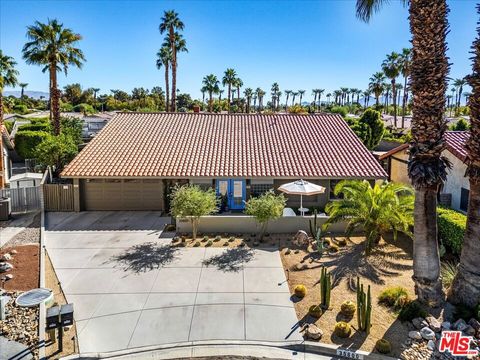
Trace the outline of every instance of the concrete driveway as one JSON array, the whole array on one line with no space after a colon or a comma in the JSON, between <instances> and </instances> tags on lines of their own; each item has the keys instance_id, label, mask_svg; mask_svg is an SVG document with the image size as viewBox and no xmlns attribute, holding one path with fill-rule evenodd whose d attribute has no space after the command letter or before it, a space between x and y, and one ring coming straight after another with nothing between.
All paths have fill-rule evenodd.
<instances>
[{"instance_id":1,"label":"concrete driveway","mask_svg":"<svg viewBox=\"0 0 480 360\"><path fill-rule=\"evenodd\" d=\"M160 232L167 219L154 212L85 212L80 214L66 213L49 213L47 218L46 247L68 301L74 303L80 351L84 353L91 352L105 352L147 346L199 340L252 340L275 341L300 340L296 317L278 252L273 249L174 248L168 246L172 238Z\"/></svg>"}]
</instances>

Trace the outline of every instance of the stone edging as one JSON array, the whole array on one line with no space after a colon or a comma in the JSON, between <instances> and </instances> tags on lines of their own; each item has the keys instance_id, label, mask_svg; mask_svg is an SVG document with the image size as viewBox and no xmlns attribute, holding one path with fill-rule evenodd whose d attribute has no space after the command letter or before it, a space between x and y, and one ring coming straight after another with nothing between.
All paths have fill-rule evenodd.
<instances>
[{"instance_id":1,"label":"stone edging","mask_svg":"<svg viewBox=\"0 0 480 360\"><path fill-rule=\"evenodd\" d=\"M341 359L335 352L340 346L315 342L305 341L295 341L275 342L255 341L207 340L205 341L198 341L175 343L162 345L143 347L103 353L94 353L76 354L64 357L63 360L81 360L108 359L137 354L152 352L161 352L162 359L168 359L168 352L174 349L202 347L208 346L212 352L211 356L226 355L220 351L222 346L230 346L246 348L250 347L254 348L263 347L267 352L268 348L288 350L334 357ZM398 359L383 355L359 350L355 352L362 355L365 360L391 360ZM218 353L215 353L215 347L219 347ZM177 358L173 353L171 359ZM268 352L263 355L268 356Z\"/></svg>"}]
</instances>

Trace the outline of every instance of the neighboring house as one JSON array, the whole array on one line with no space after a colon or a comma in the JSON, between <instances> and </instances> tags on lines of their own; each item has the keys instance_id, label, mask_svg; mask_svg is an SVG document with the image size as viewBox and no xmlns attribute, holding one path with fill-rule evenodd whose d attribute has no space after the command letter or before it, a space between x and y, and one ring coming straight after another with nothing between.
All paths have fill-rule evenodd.
<instances>
[{"instance_id":1,"label":"neighboring house","mask_svg":"<svg viewBox=\"0 0 480 360\"><path fill-rule=\"evenodd\" d=\"M323 208L328 201L334 198L332 191L335 184L342 179L384 179L387 175L378 162L340 116L335 114L295 115L285 115L178 113L117 113L105 127L76 157L62 172L61 177L73 179L75 210L168 210L168 195L176 184L193 183L205 188L214 188L219 195L223 195L230 210L242 211L249 196L257 196L284 183L301 178L324 186L326 190L324 194L303 197L303 206ZM290 196L288 200L288 206L299 206L299 196Z\"/></svg>"},{"instance_id":2,"label":"neighboring house","mask_svg":"<svg viewBox=\"0 0 480 360\"><path fill-rule=\"evenodd\" d=\"M100 113L93 115L88 115L83 118L82 131L82 138L86 141L90 140L99 133L111 118L114 114L106 113Z\"/></svg>"},{"instance_id":3,"label":"neighboring house","mask_svg":"<svg viewBox=\"0 0 480 360\"><path fill-rule=\"evenodd\" d=\"M10 178L10 188L17 188L32 187L39 186L41 182L43 175L40 173L25 172L27 173L19 174L15 175Z\"/></svg>"},{"instance_id":4,"label":"neighboring house","mask_svg":"<svg viewBox=\"0 0 480 360\"><path fill-rule=\"evenodd\" d=\"M4 186L9 184L9 180L11 175L11 165L10 154L14 149L14 145L9 136L7 129L2 125L0 128L2 139L2 145L0 151L2 151L2 156L0 157L2 162L0 168L0 188L3 188Z\"/></svg>"},{"instance_id":5,"label":"neighboring house","mask_svg":"<svg viewBox=\"0 0 480 360\"><path fill-rule=\"evenodd\" d=\"M440 190L440 201L444 204L456 210L467 211L469 191L469 180L465 176L466 166L464 163L467 153L465 145L469 135L469 131L447 131L445 134L446 148L442 154L451 162L452 166L448 171L447 180ZM409 144L403 144L382 155L379 159L383 162L391 181L410 184L410 180L407 173L408 151Z\"/></svg>"}]
</instances>

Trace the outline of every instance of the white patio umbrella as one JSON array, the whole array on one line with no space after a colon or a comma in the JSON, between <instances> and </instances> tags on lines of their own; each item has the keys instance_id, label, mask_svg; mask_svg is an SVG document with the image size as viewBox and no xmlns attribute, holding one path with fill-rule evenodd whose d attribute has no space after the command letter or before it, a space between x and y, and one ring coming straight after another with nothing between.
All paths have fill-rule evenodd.
<instances>
[{"instance_id":1,"label":"white patio umbrella","mask_svg":"<svg viewBox=\"0 0 480 360\"><path fill-rule=\"evenodd\" d=\"M313 195L320 194L325 192L325 188L319 185L308 182L301 179L296 181L282 185L277 189L287 194L300 195L300 209L304 209L303 208L303 195L308 196ZM302 215L304 215L304 211L300 210Z\"/></svg>"}]
</instances>

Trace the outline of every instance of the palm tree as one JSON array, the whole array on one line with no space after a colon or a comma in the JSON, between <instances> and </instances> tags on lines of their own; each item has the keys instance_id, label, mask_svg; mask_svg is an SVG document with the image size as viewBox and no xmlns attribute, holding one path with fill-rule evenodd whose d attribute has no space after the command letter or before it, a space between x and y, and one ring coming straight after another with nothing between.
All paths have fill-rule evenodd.
<instances>
[{"instance_id":1,"label":"palm tree","mask_svg":"<svg viewBox=\"0 0 480 360\"><path fill-rule=\"evenodd\" d=\"M395 238L398 232L411 236L410 228L413 224L413 207L414 201L412 188L406 185L398 183L386 182L372 186L368 181L344 180L337 184L334 190L334 195L341 198L326 205L326 211L330 217L324 227L339 221L347 221L346 235L348 236L361 227L365 233L365 254L368 256L375 245L379 243L383 235L393 231Z\"/></svg>"},{"instance_id":2,"label":"palm tree","mask_svg":"<svg viewBox=\"0 0 480 360\"><path fill-rule=\"evenodd\" d=\"M240 92L241 88L243 85L243 81L239 78L237 78L235 82L235 86L237 91L237 100L239 104L240 102Z\"/></svg>"},{"instance_id":3,"label":"palm tree","mask_svg":"<svg viewBox=\"0 0 480 360\"><path fill-rule=\"evenodd\" d=\"M384 97L385 102L384 107L384 113L387 114L388 112L389 104L389 100L391 95L391 91L392 87L391 84L386 83L384 87L385 92Z\"/></svg>"},{"instance_id":4,"label":"palm tree","mask_svg":"<svg viewBox=\"0 0 480 360\"><path fill-rule=\"evenodd\" d=\"M292 93L292 90L285 90L286 97L285 110L287 113L288 109L288 101L289 97Z\"/></svg>"},{"instance_id":5,"label":"palm tree","mask_svg":"<svg viewBox=\"0 0 480 360\"><path fill-rule=\"evenodd\" d=\"M183 52L188 52L188 50L186 46L186 42L182 35L175 31L174 36L174 42L175 50L178 57L178 53ZM170 50L171 57L170 61L170 65L172 69L172 105L171 107L172 111L176 111L177 106L175 101L175 106L173 106L173 76L174 78L173 71L173 54L171 48L170 42L170 38L168 36L164 41L162 45L162 49L164 47ZM180 90L176 89L175 99ZM178 62L177 60L176 67L176 72L178 69ZM176 74L175 77L176 79Z\"/></svg>"},{"instance_id":6,"label":"palm tree","mask_svg":"<svg viewBox=\"0 0 480 360\"><path fill-rule=\"evenodd\" d=\"M164 11L164 14L161 20L161 24L159 26L159 30L161 34L168 32L168 39L171 51L172 82L172 90L171 111L176 112L176 87L177 65L177 53L178 51L176 47L177 43L177 36L176 31L183 30L184 26L183 22L179 19L178 14L173 10L168 11Z\"/></svg>"},{"instance_id":7,"label":"palm tree","mask_svg":"<svg viewBox=\"0 0 480 360\"><path fill-rule=\"evenodd\" d=\"M325 89L317 89L318 91L318 108L321 109L321 97L322 95L325 91Z\"/></svg>"},{"instance_id":8,"label":"palm tree","mask_svg":"<svg viewBox=\"0 0 480 360\"><path fill-rule=\"evenodd\" d=\"M458 109L460 106L461 99L463 88L467 83L466 79L464 78L458 78L460 79L455 79L453 83L453 86L458 89L457 95L456 108Z\"/></svg>"},{"instance_id":9,"label":"palm tree","mask_svg":"<svg viewBox=\"0 0 480 360\"><path fill-rule=\"evenodd\" d=\"M401 68L400 61L400 56L397 52L393 52L388 54L386 58L382 64L382 69L387 78L389 78L391 82L392 98L394 110L394 125L397 129L397 105L396 100L397 102L396 78L399 76Z\"/></svg>"},{"instance_id":10,"label":"palm tree","mask_svg":"<svg viewBox=\"0 0 480 360\"><path fill-rule=\"evenodd\" d=\"M222 81L222 85L228 87L228 93L227 91L228 99L228 108L230 112L231 93L231 90L234 85L235 87L235 83L237 79L237 75L234 69L232 68L227 68L227 69L224 73L224 75Z\"/></svg>"},{"instance_id":11,"label":"palm tree","mask_svg":"<svg viewBox=\"0 0 480 360\"><path fill-rule=\"evenodd\" d=\"M25 89L28 85L28 83L20 83L18 84L21 88L21 99L25 98L24 97L24 91Z\"/></svg>"},{"instance_id":12,"label":"palm tree","mask_svg":"<svg viewBox=\"0 0 480 360\"><path fill-rule=\"evenodd\" d=\"M204 105L205 101L205 94L207 91L206 87L204 86L202 86L202 88L200 90L202 94L202 102Z\"/></svg>"},{"instance_id":13,"label":"palm tree","mask_svg":"<svg viewBox=\"0 0 480 360\"><path fill-rule=\"evenodd\" d=\"M315 110L316 108L316 104L317 106L316 102L318 94L318 90L320 89L314 89L312 90L312 94L314 97L313 103Z\"/></svg>"},{"instance_id":14,"label":"palm tree","mask_svg":"<svg viewBox=\"0 0 480 360\"><path fill-rule=\"evenodd\" d=\"M363 91L364 103L364 108L367 108L369 103L371 92L371 90L369 89L365 89L367 90Z\"/></svg>"},{"instance_id":15,"label":"palm tree","mask_svg":"<svg viewBox=\"0 0 480 360\"><path fill-rule=\"evenodd\" d=\"M213 108L213 94L218 92L220 90L219 88L219 84L220 84L217 78L214 74L211 74L204 77L202 82L203 86L208 93L209 95L209 112L212 112Z\"/></svg>"},{"instance_id":16,"label":"palm tree","mask_svg":"<svg viewBox=\"0 0 480 360\"><path fill-rule=\"evenodd\" d=\"M479 304L480 298L480 276L478 264L478 255L480 251L480 167L478 159L480 159L480 27L477 27L477 36L472 46L472 52L474 56L472 59L472 74L466 77L467 83L472 87L472 95L469 100L470 112L470 136L466 143L467 153L466 163L467 167L466 175L468 175L470 188L469 193L469 200L467 214L467 223L458 270L450 290L449 299L455 303L462 303L472 308ZM480 16L480 5L477 5L477 12ZM476 24L480 25L480 21Z\"/></svg>"},{"instance_id":17,"label":"palm tree","mask_svg":"<svg viewBox=\"0 0 480 360\"><path fill-rule=\"evenodd\" d=\"M163 45L157 53L156 65L159 70L163 66L165 70L165 85L166 93L165 91L166 97L166 112L170 112L170 102L169 97L170 99L169 84L169 70L172 59L172 52L170 47Z\"/></svg>"},{"instance_id":18,"label":"palm tree","mask_svg":"<svg viewBox=\"0 0 480 360\"><path fill-rule=\"evenodd\" d=\"M55 136L60 134L60 116L59 101L60 93L57 83L57 72L63 70L67 76L68 66L75 66L81 68L85 59L83 52L75 46L82 38L79 34L74 33L71 29L66 28L55 19L49 20L46 24L36 21L34 25L27 27L27 33L26 35L29 40L23 47L23 56L27 64L43 65L42 72L49 71L50 87L50 118L53 123Z\"/></svg>"},{"instance_id":19,"label":"palm tree","mask_svg":"<svg viewBox=\"0 0 480 360\"><path fill-rule=\"evenodd\" d=\"M408 77L410 76L411 54L412 52L410 48L403 48L400 57L399 61L401 74L404 78L403 96L402 105L402 129L405 128L404 119L405 121L406 108L408 101Z\"/></svg>"},{"instance_id":20,"label":"palm tree","mask_svg":"<svg viewBox=\"0 0 480 360\"><path fill-rule=\"evenodd\" d=\"M302 105L302 98L306 91L304 90L298 90L298 92L300 96L299 101L301 107Z\"/></svg>"},{"instance_id":21,"label":"palm tree","mask_svg":"<svg viewBox=\"0 0 480 360\"><path fill-rule=\"evenodd\" d=\"M100 90L100 88L91 88L88 90L92 92L90 93L93 93L94 100L93 104L94 102L94 106L96 109L97 99L97 94Z\"/></svg>"},{"instance_id":22,"label":"palm tree","mask_svg":"<svg viewBox=\"0 0 480 360\"><path fill-rule=\"evenodd\" d=\"M246 112L249 113L250 113L250 105L251 99L254 93L252 88L246 88L244 91L244 95L246 99Z\"/></svg>"},{"instance_id":23,"label":"palm tree","mask_svg":"<svg viewBox=\"0 0 480 360\"><path fill-rule=\"evenodd\" d=\"M282 94L282 91L278 91L276 96L277 106L277 110L276 108L277 112L279 110L280 102Z\"/></svg>"},{"instance_id":24,"label":"palm tree","mask_svg":"<svg viewBox=\"0 0 480 360\"><path fill-rule=\"evenodd\" d=\"M326 95L327 101L327 105L329 105L332 94L331 93L327 93Z\"/></svg>"},{"instance_id":25,"label":"palm tree","mask_svg":"<svg viewBox=\"0 0 480 360\"><path fill-rule=\"evenodd\" d=\"M337 105L341 105L341 99L343 95L343 94L342 90L335 90L334 92L335 98L335 102Z\"/></svg>"},{"instance_id":26,"label":"palm tree","mask_svg":"<svg viewBox=\"0 0 480 360\"><path fill-rule=\"evenodd\" d=\"M292 106L295 105L295 101L296 95L297 97L299 93L297 92L293 92L292 95L293 95L292 100Z\"/></svg>"},{"instance_id":27,"label":"palm tree","mask_svg":"<svg viewBox=\"0 0 480 360\"><path fill-rule=\"evenodd\" d=\"M2 132L4 124L3 123L3 91L5 87L15 87L18 81L17 77L19 73L15 68L16 63L12 57L3 54L3 52L0 48L0 174L2 174L0 177L0 189L4 187L5 183L5 177L2 175L5 174L3 155L3 141Z\"/></svg>"},{"instance_id":28,"label":"palm tree","mask_svg":"<svg viewBox=\"0 0 480 360\"><path fill-rule=\"evenodd\" d=\"M257 94L255 91L253 97L254 102L253 107L255 112L256 110Z\"/></svg>"},{"instance_id":29,"label":"palm tree","mask_svg":"<svg viewBox=\"0 0 480 360\"><path fill-rule=\"evenodd\" d=\"M467 105L469 101L469 99L471 95L471 93L470 92L466 92L464 93L463 94L463 95L465 99L465 104Z\"/></svg>"},{"instance_id":30,"label":"palm tree","mask_svg":"<svg viewBox=\"0 0 480 360\"><path fill-rule=\"evenodd\" d=\"M451 115L451 104L453 104L453 97L452 95L448 95L446 96L447 102L447 109L450 109L450 117Z\"/></svg>"},{"instance_id":31,"label":"palm tree","mask_svg":"<svg viewBox=\"0 0 480 360\"><path fill-rule=\"evenodd\" d=\"M441 154L445 147L443 138L447 125L444 118L445 104L445 94L448 85L447 80L449 65L446 53L446 35L448 31L448 7L445 0L426 1L422 0L409 0L409 17L413 48L410 72L410 84L413 95L412 141L410 147L408 169L409 175L415 190L414 231L414 276L416 293L420 301L435 306L442 302L443 296L440 274L440 266L437 233L436 211L438 187L445 181L449 163ZM357 0L357 16L367 22L374 12L378 11L386 1L382 0L367 1Z\"/></svg>"},{"instance_id":32,"label":"palm tree","mask_svg":"<svg viewBox=\"0 0 480 360\"><path fill-rule=\"evenodd\" d=\"M349 88L343 87L341 87L340 90L342 94L341 98L340 105L345 105L346 96L348 91L349 91Z\"/></svg>"},{"instance_id":33,"label":"palm tree","mask_svg":"<svg viewBox=\"0 0 480 360\"><path fill-rule=\"evenodd\" d=\"M369 87L373 92L375 96L376 101L376 105L378 108L379 104L379 99L383 92L385 87L385 80L386 78L384 73L382 72L375 72L370 79Z\"/></svg>"},{"instance_id":34,"label":"palm tree","mask_svg":"<svg viewBox=\"0 0 480 360\"><path fill-rule=\"evenodd\" d=\"M272 107L274 111L275 111L277 107L278 93L280 89L279 84L275 82L276 83L273 83L271 87L272 103Z\"/></svg>"},{"instance_id":35,"label":"palm tree","mask_svg":"<svg viewBox=\"0 0 480 360\"><path fill-rule=\"evenodd\" d=\"M222 95L224 92L224 90L223 89L219 89L218 93L219 95L219 101L223 100L222 99Z\"/></svg>"}]
</instances>

